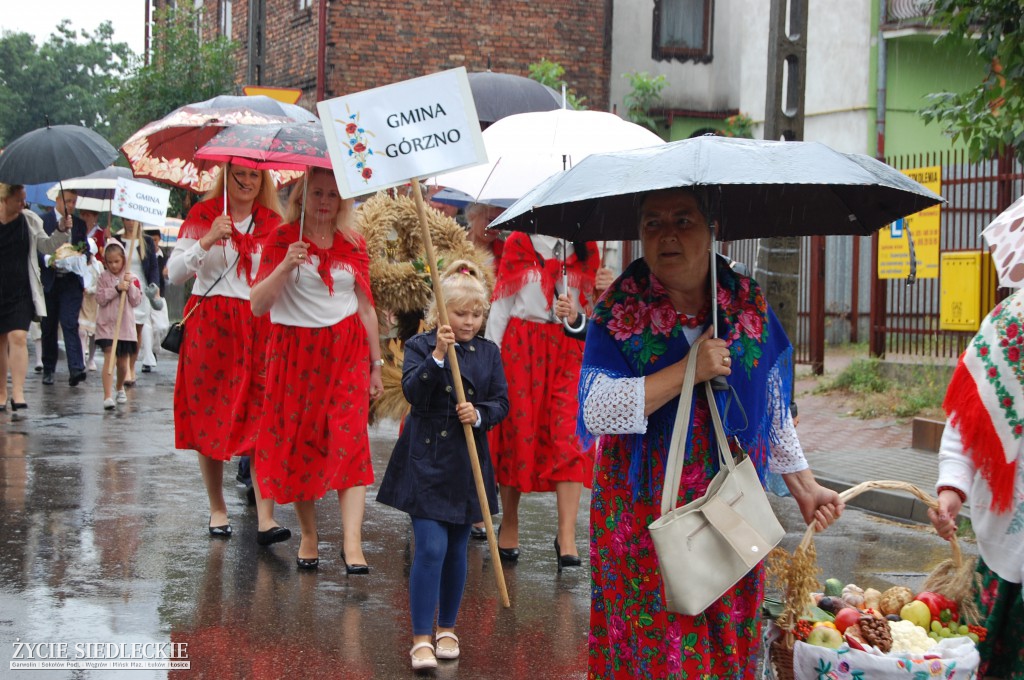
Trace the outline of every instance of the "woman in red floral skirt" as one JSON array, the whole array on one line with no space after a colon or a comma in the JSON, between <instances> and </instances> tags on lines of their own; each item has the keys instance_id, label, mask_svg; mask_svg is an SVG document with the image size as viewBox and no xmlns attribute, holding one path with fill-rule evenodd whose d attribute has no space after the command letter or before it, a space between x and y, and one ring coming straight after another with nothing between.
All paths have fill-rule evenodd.
<instances>
[{"instance_id":1,"label":"woman in red floral skirt","mask_svg":"<svg viewBox=\"0 0 1024 680\"><path fill-rule=\"evenodd\" d=\"M353 201L341 199L332 172L318 169L310 172L304 205L304 223L300 226L303 201L303 188L296 188L289 201L288 222L266 240L257 282L252 291L252 308L257 317L268 313L272 323L268 348L267 391L254 460L255 478L265 494L279 503L294 502L302 533L297 562L300 569L317 569L319 562L315 501L332 489L338 492L343 524L343 560L348 574L366 574L369 570L362 551L361 532L367 486L373 481L367 430L370 398L383 392L377 321L369 283L369 260L364 239L352 227Z\"/></svg>"},{"instance_id":2,"label":"woman in red floral skirt","mask_svg":"<svg viewBox=\"0 0 1024 680\"><path fill-rule=\"evenodd\" d=\"M514 233L507 239L498 271L491 310L487 321L486 338L499 345L509 387L510 415L488 434L503 506L499 549L502 558L515 562L518 558L518 507L521 493L556 491L559 525L554 543L559 568L581 564L575 544L575 524L583 486L590 486L593 467L593 451L582 449L576 436L577 392L583 343L566 335L561 322L553 314L555 294L566 294L575 299L592 294L600 257L594 244L572 243L545 236Z\"/></svg>"},{"instance_id":3,"label":"woman in red floral skirt","mask_svg":"<svg viewBox=\"0 0 1024 680\"><path fill-rule=\"evenodd\" d=\"M280 224L280 205L270 173L258 171L233 162L226 165L204 200L194 206L183 223L167 266L170 282L181 285L194 276L196 280L184 312L188 318L178 364L174 398L175 444L178 449L197 449L199 462L210 505L209 535L226 539L232 532L223 495L223 463L237 455L249 455L253 448L263 397L262 379L266 323L255 320L249 304L251 280L258 267L259 242ZM273 502L260 497L257 489L258 542L264 546L289 539L290 531L277 525L273 516Z\"/></svg>"}]
</instances>

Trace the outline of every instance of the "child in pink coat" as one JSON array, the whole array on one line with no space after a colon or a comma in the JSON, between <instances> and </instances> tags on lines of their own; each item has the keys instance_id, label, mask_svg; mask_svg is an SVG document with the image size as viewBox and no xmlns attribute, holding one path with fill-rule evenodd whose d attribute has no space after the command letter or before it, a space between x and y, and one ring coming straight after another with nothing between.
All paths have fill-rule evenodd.
<instances>
[{"instance_id":1,"label":"child in pink coat","mask_svg":"<svg viewBox=\"0 0 1024 680\"><path fill-rule=\"evenodd\" d=\"M142 297L141 285L136 277L125 268L126 258L124 247L118 241L109 241L104 250L105 271L100 275L97 287L96 298L99 305L96 327L96 344L104 351L103 381L105 410L113 410L117 403L127 403L127 397L124 387L129 358L137 351L137 337L133 308L140 304ZM116 401L112 391L112 377L109 372L112 359L115 331L117 339L117 386ZM121 317L121 324L116 328L121 296L127 290L125 307Z\"/></svg>"}]
</instances>

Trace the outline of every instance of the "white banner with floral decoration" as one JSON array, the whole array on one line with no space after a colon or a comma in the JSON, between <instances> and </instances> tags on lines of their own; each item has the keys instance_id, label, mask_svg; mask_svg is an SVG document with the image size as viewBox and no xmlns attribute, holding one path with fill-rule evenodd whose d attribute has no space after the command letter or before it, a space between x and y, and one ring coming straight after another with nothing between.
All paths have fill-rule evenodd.
<instances>
[{"instance_id":1,"label":"white banner with floral decoration","mask_svg":"<svg viewBox=\"0 0 1024 680\"><path fill-rule=\"evenodd\" d=\"M324 101L317 105L339 189L345 199L404 184L411 179L425 177L486 162L487 157L465 67L450 70Z\"/></svg>"},{"instance_id":2,"label":"white banner with floral decoration","mask_svg":"<svg viewBox=\"0 0 1024 680\"><path fill-rule=\"evenodd\" d=\"M112 213L123 218L136 220L144 224L160 225L165 222L170 202L170 190L143 183L122 178L118 178L112 208Z\"/></svg>"}]
</instances>

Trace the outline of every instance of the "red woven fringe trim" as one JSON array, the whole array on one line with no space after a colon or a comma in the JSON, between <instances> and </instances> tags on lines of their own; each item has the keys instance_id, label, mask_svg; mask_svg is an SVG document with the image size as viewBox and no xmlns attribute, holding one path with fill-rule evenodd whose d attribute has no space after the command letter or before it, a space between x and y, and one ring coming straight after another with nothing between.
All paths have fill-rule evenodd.
<instances>
[{"instance_id":1,"label":"red woven fringe trim","mask_svg":"<svg viewBox=\"0 0 1024 680\"><path fill-rule=\"evenodd\" d=\"M960 432L964 448L991 489L993 496L991 509L998 513L1007 512L1012 506L1016 469L1016 461L1007 463L1002 443L994 428L991 415L981 400L976 382L961 358L951 380L943 406L952 423Z\"/></svg>"}]
</instances>

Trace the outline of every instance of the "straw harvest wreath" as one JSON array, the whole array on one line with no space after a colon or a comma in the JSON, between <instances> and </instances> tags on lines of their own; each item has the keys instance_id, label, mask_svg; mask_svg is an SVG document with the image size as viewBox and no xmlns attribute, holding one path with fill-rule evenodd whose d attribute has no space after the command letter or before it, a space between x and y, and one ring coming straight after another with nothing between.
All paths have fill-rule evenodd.
<instances>
[{"instance_id":1,"label":"straw harvest wreath","mask_svg":"<svg viewBox=\"0 0 1024 680\"><path fill-rule=\"evenodd\" d=\"M371 423L383 418L403 418L408 409L401 387L402 347L408 338L420 331L420 324L433 298L430 278L432 265L426 261L418 213L414 200L404 196L394 197L385 192L380 192L360 206L356 214L357 224L366 241L370 263L371 288L380 321L383 367L384 394L371 405ZM441 271L454 260L469 260L483 273L485 286L489 297L494 287L494 271L486 262L487 256L468 240L465 229L454 220L433 209L426 209L426 216L438 262L432 266Z\"/></svg>"}]
</instances>

